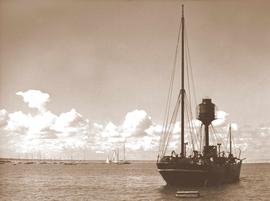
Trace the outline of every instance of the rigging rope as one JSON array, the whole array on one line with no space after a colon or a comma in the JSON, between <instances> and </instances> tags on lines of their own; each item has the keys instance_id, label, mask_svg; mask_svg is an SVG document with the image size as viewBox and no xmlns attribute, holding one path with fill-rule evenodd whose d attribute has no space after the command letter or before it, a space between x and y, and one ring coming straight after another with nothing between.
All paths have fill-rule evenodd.
<instances>
[{"instance_id":1,"label":"rigging rope","mask_svg":"<svg viewBox=\"0 0 270 201\"><path fill-rule=\"evenodd\" d=\"M196 91L195 82L194 80L192 67L191 63L191 59L189 47L188 42L188 36L187 31L188 23L186 20L185 27L186 25L185 33L185 37L186 35L185 39L187 50L186 52L188 59L187 58L188 63L187 61L188 66L188 70L190 69L191 80L192 86L191 84L193 93L195 104L195 105L199 105L197 103Z\"/></svg>"},{"instance_id":2,"label":"rigging rope","mask_svg":"<svg viewBox=\"0 0 270 201\"><path fill-rule=\"evenodd\" d=\"M162 147L164 147L165 144L164 140L166 136L165 130L166 131L168 127L168 125L170 110L171 102L173 87L174 80L175 76L175 72L177 61L177 57L178 53L179 45L180 38L182 25L180 20L177 41L175 51L173 66L173 68L170 81L169 90L167 97L167 100L165 110L165 114L163 122L162 131L162 135L159 148L159 152L161 151Z\"/></svg>"},{"instance_id":3,"label":"rigging rope","mask_svg":"<svg viewBox=\"0 0 270 201\"><path fill-rule=\"evenodd\" d=\"M167 130L165 130L166 134L167 134L165 142L165 145L162 152L162 156L164 156L166 153L167 148L168 144L170 141L173 131L175 123L177 118L177 113L178 115L179 108L181 101L180 94L179 94L175 108L173 112L173 114Z\"/></svg>"},{"instance_id":4,"label":"rigging rope","mask_svg":"<svg viewBox=\"0 0 270 201\"><path fill-rule=\"evenodd\" d=\"M201 122L200 131L200 151L202 154L202 146L204 138L204 134L203 136L202 131L203 124Z\"/></svg>"},{"instance_id":5,"label":"rigging rope","mask_svg":"<svg viewBox=\"0 0 270 201\"><path fill-rule=\"evenodd\" d=\"M180 38L181 34L182 26L182 19L179 24L178 34L173 63L172 73L171 75L165 110L165 115L163 120L162 133L160 142L159 147L159 156L162 157L166 154L167 148L172 136L176 121L180 106L181 100L181 91L179 94L170 120L171 111L172 95L174 88L174 84L175 76L179 47ZM196 145L201 151L201 144L202 139L201 132L197 132L195 123L193 120L195 116L192 111L192 99L194 99L195 106L197 105L197 101L195 88L195 84L193 76L192 68L191 64L190 53L188 45L188 39L189 38L185 37L184 42L186 51L184 56L186 61L186 69L188 90L188 94L184 93L184 98L186 99L185 110L185 114L188 120L190 129L189 130L190 138L193 150L195 150ZM185 28L185 34L187 37L187 32ZM191 76L191 81L190 79ZM200 129L201 130L202 126Z\"/></svg>"}]
</instances>

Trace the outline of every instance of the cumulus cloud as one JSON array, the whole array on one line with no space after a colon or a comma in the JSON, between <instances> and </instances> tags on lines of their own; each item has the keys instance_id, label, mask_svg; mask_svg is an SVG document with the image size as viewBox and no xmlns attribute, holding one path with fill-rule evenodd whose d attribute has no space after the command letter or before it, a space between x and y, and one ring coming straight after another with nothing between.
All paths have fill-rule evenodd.
<instances>
[{"instance_id":1,"label":"cumulus cloud","mask_svg":"<svg viewBox=\"0 0 270 201\"><path fill-rule=\"evenodd\" d=\"M49 157L53 154L69 153L86 151L99 154L110 153L116 149L122 149L124 144L126 148L127 152L138 151L150 151L155 152L159 142L161 126L153 123L150 116L143 110L135 110L127 113L123 119L122 123L117 125L112 122L108 122L107 124L91 123L73 108L69 112L64 112L58 115L46 108L46 104L50 98L49 94L36 90L29 90L24 92L17 92L16 94L23 97L23 101L27 103L28 107L37 109L36 113L26 113L20 110L10 113L5 110L0 110L0 123L3 125L1 130L4 135L1 139L5 137L8 142L5 146L15 153L37 153Z\"/></svg>"},{"instance_id":2,"label":"cumulus cloud","mask_svg":"<svg viewBox=\"0 0 270 201\"><path fill-rule=\"evenodd\" d=\"M269 158L269 154L270 148L269 150L270 136L270 123L265 123L262 125L251 125L253 126L247 125L239 126L237 132L234 132L234 140L236 147L240 148L242 151L242 156L247 158L247 161L252 162L261 162L270 161ZM239 153L239 149L235 150Z\"/></svg>"},{"instance_id":3,"label":"cumulus cloud","mask_svg":"<svg viewBox=\"0 0 270 201\"><path fill-rule=\"evenodd\" d=\"M89 154L88 159L105 158L107 154L111 154L115 149L122 150L125 143L126 152L129 158L138 159L154 159L157 153L162 130L162 126L153 122L151 118L146 111L136 109L127 113L124 117L122 123L116 124L112 122L102 123L92 123L73 108L69 111L57 115L45 107L50 98L49 94L36 90L29 90L24 92L18 92L17 95L22 96L24 101L31 108L37 109L36 114L26 113L20 110L10 113L4 109L0 110L0 153L8 155L9 153L39 154L39 157L44 156L48 158L54 157L69 158L73 157L82 159L82 156ZM263 161L268 160L270 137L270 124L265 124L258 127L242 126L233 123L231 124L234 144L234 153L238 154L240 148L242 151L242 155L249 158L249 162L259 160ZM213 123L215 130L215 134L210 135L211 143L224 142L223 148L228 150L228 124L231 123L228 114L223 111L217 111L217 118ZM186 139L190 152L192 146L196 140L200 140L199 131L201 127L201 123L197 120L188 123L196 127L195 133L191 134L194 130L185 129ZM176 122L168 149L179 151L180 137L180 123ZM195 144L197 148L201 145Z\"/></svg>"},{"instance_id":4,"label":"cumulus cloud","mask_svg":"<svg viewBox=\"0 0 270 201\"><path fill-rule=\"evenodd\" d=\"M229 114L221 110L217 110L219 111L216 111L215 119L216 120L212 121L212 125L215 126L222 126L227 125L229 124L228 120ZM194 119L189 122L190 127L191 126L200 127L202 125L201 121L197 119ZM234 128L235 129L237 128L237 124L235 122L233 126Z\"/></svg>"},{"instance_id":5,"label":"cumulus cloud","mask_svg":"<svg viewBox=\"0 0 270 201\"><path fill-rule=\"evenodd\" d=\"M123 123L120 127L120 135L125 138L126 142L127 140L126 146L128 149L135 150L155 150L159 143L157 139L159 139L160 133L161 128L158 131L158 126L154 125L152 121L150 116L143 110L135 110L126 114L125 119Z\"/></svg>"},{"instance_id":6,"label":"cumulus cloud","mask_svg":"<svg viewBox=\"0 0 270 201\"><path fill-rule=\"evenodd\" d=\"M121 125L116 125L110 122L104 126L94 122L93 126L95 135L95 149L100 151L107 152L120 148L125 144L126 149L131 151L146 150L156 151L157 146L158 146L161 129L161 126L157 125L154 125L152 121L150 116L143 110L135 110L127 113Z\"/></svg>"},{"instance_id":7,"label":"cumulus cloud","mask_svg":"<svg viewBox=\"0 0 270 201\"><path fill-rule=\"evenodd\" d=\"M151 117L147 115L147 113L143 110L135 110L131 112L129 112L127 113L124 121L121 127L122 129L122 136L128 137L133 136L142 136L146 135L145 130L149 128L152 124Z\"/></svg>"},{"instance_id":8,"label":"cumulus cloud","mask_svg":"<svg viewBox=\"0 0 270 201\"><path fill-rule=\"evenodd\" d=\"M36 90L29 90L25 92L20 91L15 94L21 96L22 96L25 103L27 103L30 108L35 108L39 110L40 111L45 111L45 105L49 100L50 97L49 94L41 92L42 91Z\"/></svg>"},{"instance_id":9,"label":"cumulus cloud","mask_svg":"<svg viewBox=\"0 0 270 201\"><path fill-rule=\"evenodd\" d=\"M18 153L30 153L45 152L49 155L55 153L63 151L71 151L75 149L85 148L86 147L89 131L89 121L85 119L74 109L72 109L68 112L63 113L59 115L54 114L45 107L47 102L49 101L49 95L38 90L27 90L29 91L15 93L18 95L22 96L25 103L27 103L30 108L36 108L39 112L36 114L26 113L19 111L7 114L6 110L1 110L0 115L0 122L4 121L5 125L0 129L4 132L5 136L2 136L2 140L5 137L8 143L6 148Z\"/></svg>"},{"instance_id":10,"label":"cumulus cloud","mask_svg":"<svg viewBox=\"0 0 270 201\"><path fill-rule=\"evenodd\" d=\"M6 123L6 122L8 115L7 111L5 109L1 109L0 112L0 128L4 126Z\"/></svg>"},{"instance_id":11,"label":"cumulus cloud","mask_svg":"<svg viewBox=\"0 0 270 201\"><path fill-rule=\"evenodd\" d=\"M226 119L229 115L229 114L223 111L219 110L220 111L216 111L216 119L211 123L215 126L219 126L223 125L226 121Z\"/></svg>"},{"instance_id":12,"label":"cumulus cloud","mask_svg":"<svg viewBox=\"0 0 270 201\"><path fill-rule=\"evenodd\" d=\"M239 130L238 129L238 124L236 123L231 123L230 126L231 124L231 129L235 131Z\"/></svg>"}]
</instances>

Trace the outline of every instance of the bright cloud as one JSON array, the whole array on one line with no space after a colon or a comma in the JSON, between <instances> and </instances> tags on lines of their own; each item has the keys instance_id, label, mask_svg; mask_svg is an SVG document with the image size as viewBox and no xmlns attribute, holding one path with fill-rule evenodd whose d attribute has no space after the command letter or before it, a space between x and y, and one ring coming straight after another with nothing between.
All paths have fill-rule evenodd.
<instances>
[{"instance_id":1,"label":"bright cloud","mask_svg":"<svg viewBox=\"0 0 270 201\"><path fill-rule=\"evenodd\" d=\"M160 125L154 125L151 120L151 117L143 110L135 110L127 113L122 124L116 125L110 122L105 126L95 123L93 125L95 132L95 149L106 152L110 152L110 151L123 146L124 142L127 150L131 150L135 151L142 150L155 150L158 146L161 129Z\"/></svg>"},{"instance_id":2,"label":"bright cloud","mask_svg":"<svg viewBox=\"0 0 270 201\"><path fill-rule=\"evenodd\" d=\"M211 123L215 126L219 126L224 124L226 120L226 119L229 114L223 111L217 111L216 114L216 119Z\"/></svg>"},{"instance_id":3,"label":"bright cloud","mask_svg":"<svg viewBox=\"0 0 270 201\"><path fill-rule=\"evenodd\" d=\"M134 110L134 111L127 113L127 114L123 123L121 127L122 131L122 135L123 137L138 136L142 136L146 135L145 130L149 128L152 124L151 117L147 115L147 113L143 110Z\"/></svg>"},{"instance_id":4,"label":"bright cloud","mask_svg":"<svg viewBox=\"0 0 270 201\"><path fill-rule=\"evenodd\" d=\"M41 92L42 91L36 90L29 90L25 92L18 91L16 94L23 97L24 102L27 103L30 108L35 108L39 110L40 111L44 111L45 109L45 105L49 100L50 97L49 94Z\"/></svg>"},{"instance_id":5,"label":"bright cloud","mask_svg":"<svg viewBox=\"0 0 270 201\"><path fill-rule=\"evenodd\" d=\"M229 124L231 125L232 130L233 130L237 131L238 129L238 124L234 123Z\"/></svg>"},{"instance_id":6,"label":"bright cloud","mask_svg":"<svg viewBox=\"0 0 270 201\"><path fill-rule=\"evenodd\" d=\"M121 124L117 125L112 122L105 124L94 123L92 124L73 108L69 112L64 112L59 115L55 114L45 107L50 98L49 94L36 90L29 90L24 92L17 92L16 94L23 97L23 101L31 108L37 109L38 113L26 113L20 110L10 113L4 110L0 111L1 130L6 132L4 132L8 142L5 148L9 148L18 153L41 153L49 156L53 153L71 153L77 150L85 151L86 150L96 153L109 153L116 149L122 148L125 142L127 151L155 151L158 145L162 126L153 124L150 116L143 110L135 110L127 113Z\"/></svg>"},{"instance_id":7,"label":"bright cloud","mask_svg":"<svg viewBox=\"0 0 270 201\"><path fill-rule=\"evenodd\" d=\"M82 158L82 153L90 153L93 158L97 155L105 158L105 154L112 154L113 150L117 149L122 150L124 145L129 156L133 154L133 158L155 157L157 153L162 130L162 126L153 122L151 118L146 111L137 109L127 113L123 119L123 122L118 125L112 122L105 123L91 123L73 108L69 111L57 115L45 107L50 98L49 94L36 90L27 90L29 91L15 93L23 97L23 101L31 108L38 109L35 113L26 113L20 110L10 113L4 109L0 110L0 153L4 154L13 153L21 153L30 154L37 153L47 157L69 155L68 158L74 153L78 153L77 158ZM269 153L268 145L270 142L270 124L263 125L259 128L245 127L241 127L234 123L231 124L235 150L238 155L240 147L243 154L248 156L250 160L254 160L259 156L264 160L269 159L267 153ZM228 149L226 145L228 137L228 127L229 121L227 112L217 111L217 118L213 123L216 133L210 136L211 143L221 142L225 143L223 148ZM199 132L201 124L198 120L194 120L188 124L195 126L197 133L191 134L191 129L185 129L186 139L190 151L194 141L200 139ZM180 138L179 134L180 130L180 123L176 121L168 150L179 150L179 146ZM201 147L198 143L196 146Z\"/></svg>"},{"instance_id":8,"label":"bright cloud","mask_svg":"<svg viewBox=\"0 0 270 201\"><path fill-rule=\"evenodd\" d=\"M29 91L15 93L18 95L22 96L24 101L28 104L29 107L38 109L38 113L34 115L30 113L27 114L21 111L17 111L12 113L7 114L6 110L1 110L0 115L0 121L5 120L5 125L1 129L5 134L8 141L6 148L12 148L14 152L23 153L43 152L50 153L60 152L64 150L72 150L80 148L85 148L87 143L89 132L89 121L84 119L81 114L77 113L75 109L72 109L68 112L63 113L58 116L47 109L45 105L49 100L49 95L38 90L27 90Z\"/></svg>"},{"instance_id":9,"label":"bright cloud","mask_svg":"<svg viewBox=\"0 0 270 201\"><path fill-rule=\"evenodd\" d=\"M5 109L1 109L3 110L0 110L0 128L4 126L6 123L6 122L8 115L7 111Z\"/></svg>"}]
</instances>

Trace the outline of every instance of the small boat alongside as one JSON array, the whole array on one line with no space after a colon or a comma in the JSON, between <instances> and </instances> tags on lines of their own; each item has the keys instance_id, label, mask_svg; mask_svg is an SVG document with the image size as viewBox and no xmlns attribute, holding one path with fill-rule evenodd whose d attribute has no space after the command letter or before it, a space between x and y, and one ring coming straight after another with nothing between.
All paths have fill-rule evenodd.
<instances>
[{"instance_id":1,"label":"small boat alongside","mask_svg":"<svg viewBox=\"0 0 270 201\"><path fill-rule=\"evenodd\" d=\"M176 193L176 197L187 198L195 198L200 197L200 192L198 191L177 191Z\"/></svg>"},{"instance_id":2,"label":"small boat alongside","mask_svg":"<svg viewBox=\"0 0 270 201\"><path fill-rule=\"evenodd\" d=\"M34 162L32 161L28 161L24 162L24 164L34 164Z\"/></svg>"},{"instance_id":3,"label":"small boat alongside","mask_svg":"<svg viewBox=\"0 0 270 201\"><path fill-rule=\"evenodd\" d=\"M66 165L75 165L79 164L75 161L67 161L62 164Z\"/></svg>"}]
</instances>

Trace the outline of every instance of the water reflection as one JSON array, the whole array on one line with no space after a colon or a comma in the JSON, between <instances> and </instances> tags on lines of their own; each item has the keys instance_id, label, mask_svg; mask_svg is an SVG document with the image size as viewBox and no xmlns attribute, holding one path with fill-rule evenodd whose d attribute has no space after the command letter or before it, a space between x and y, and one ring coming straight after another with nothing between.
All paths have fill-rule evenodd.
<instances>
[{"instance_id":1,"label":"water reflection","mask_svg":"<svg viewBox=\"0 0 270 201\"><path fill-rule=\"evenodd\" d=\"M9 164L0 164L0 200L12 200L16 201L27 200L98 200L130 200L134 201L145 200L169 201L190 200L195 200L191 198L179 198L175 196L177 190L198 190L201 195L196 201L220 200L225 201L230 201L263 200L270 197L270 170L269 165L244 165L240 183L223 185L216 187L180 188L167 186L158 173L154 164L140 163L142 164L131 164L127 166L114 166L92 163L94 164L74 165L69 166L60 164L19 164L15 165ZM261 197L265 199L257 199Z\"/></svg>"}]
</instances>

